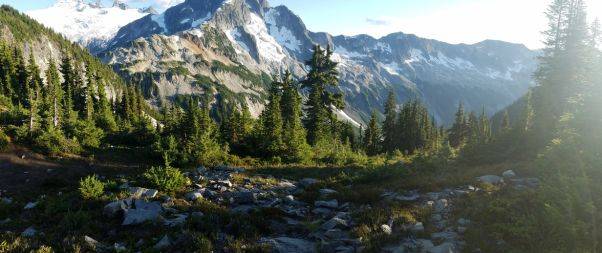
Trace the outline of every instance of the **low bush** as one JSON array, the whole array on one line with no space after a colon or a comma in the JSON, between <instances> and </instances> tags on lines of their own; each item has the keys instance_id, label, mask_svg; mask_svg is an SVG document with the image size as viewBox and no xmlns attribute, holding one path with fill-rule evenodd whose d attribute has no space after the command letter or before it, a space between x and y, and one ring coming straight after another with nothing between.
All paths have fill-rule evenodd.
<instances>
[{"instance_id":1,"label":"low bush","mask_svg":"<svg viewBox=\"0 0 602 253\"><path fill-rule=\"evenodd\" d=\"M152 167L146 171L143 175L146 180L154 187L162 191L172 193L182 189L185 185L186 186L189 180L183 175L179 169L168 166L165 167L159 166L155 167Z\"/></svg>"},{"instance_id":2,"label":"low bush","mask_svg":"<svg viewBox=\"0 0 602 253\"><path fill-rule=\"evenodd\" d=\"M82 198L87 200L96 199L97 199L103 195L105 186L103 182L99 180L97 176L96 175L92 175L80 180L79 186L79 190Z\"/></svg>"}]
</instances>

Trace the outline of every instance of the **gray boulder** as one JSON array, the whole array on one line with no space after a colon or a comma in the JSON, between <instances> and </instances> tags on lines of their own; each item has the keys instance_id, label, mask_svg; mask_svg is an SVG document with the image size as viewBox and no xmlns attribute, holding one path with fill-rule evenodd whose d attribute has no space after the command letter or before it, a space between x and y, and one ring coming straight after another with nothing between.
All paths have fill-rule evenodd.
<instances>
[{"instance_id":1,"label":"gray boulder","mask_svg":"<svg viewBox=\"0 0 602 253\"><path fill-rule=\"evenodd\" d=\"M260 240L260 243L270 245L273 253L288 253L292 252L299 253L315 253L317 252L315 243L305 240L296 238L284 237L277 237L275 238L264 238Z\"/></svg>"},{"instance_id":2,"label":"gray boulder","mask_svg":"<svg viewBox=\"0 0 602 253\"><path fill-rule=\"evenodd\" d=\"M319 181L319 180L311 178L305 178L299 181L299 185L304 188L307 188L320 182Z\"/></svg>"},{"instance_id":3,"label":"gray boulder","mask_svg":"<svg viewBox=\"0 0 602 253\"><path fill-rule=\"evenodd\" d=\"M426 251L429 253L455 253L460 251L456 250L454 244L450 243L451 242L448 242L444 243L435 247L433 247Z\"/></svg>"},{"instance_id":4,"label":"gray boulder","mask_svg":"<svg viewBox=\"0 0 602 253\"><path fill-rule=\"evenodd\" d=\"M338 202L335 198L334 200L324 201L317 201L313 204L317 207L320 207L334 209L338 208Z\"/></svg>"},{"instance_id":5,"label":"gray boulder","mask_svg":"<svg viewBox=\"0 0 602 253\"><path fill-rule=\"evenodd\" d=\"M103 213L106 217L110 218L114 218L117 217L120 213L121 212L125 211L129 206L127 202L123 200L119 200L110 203L104 206Z\"/></svg>"},{"instance_id":6,"label":"gray boulder","mask_svg":"<svg viewBox=\"0 0 602 253\"><path fill-rule=\"evenodd\" d=\"M158 191L154 189L148 189L140 187L130 187L129 190L132 198L136 199L145 198L150 199L156 197L156 196L158 193Z\"/></svg>"},{"instance_id":7,"label":"gray boulder","mask_svg":"<svg viewBox=\"0 0 602 253\"><path fill-rule=\"evenodd\" d=\"M247 191L243 191L245 192L238 192L232 193L231 198L232 198L232 202L240 205L241 204L252 204L256 202L257 200L257 196L253 192Z\"/></svg>"},{"instance_id":8,"label":"gray boulder","mask_svg":"<svg viewBox=\"0 0 602 253\"><path fill-rule=\"evenodd\" d=\"M495 185L502 184L504 181L502 177L494 175L486 175L484 176L478 177L477 180L482 183Z\"/></svg>"},{"instance_id":9,"label":"gray boulder","mask_svg":"<svg viewBox=\"0 0 602 253\"><path fill-rule=\"evenodd\" d=\"M21 233L21 236L26 237L33 237L38 234L38 231L32 226L29 227Z\"/></svg>"},{"instance_id":10,"label":"gray boulder","mask_svg":"<svg viewBox=\"0 0 602 253\"><path fill-rule=\"evenodd\" d=\"M381 226L381 230L387 235L391 235L392 233L392 229L389 225L385 224L384 224L382 225Z\"/></svg>"},{"instance_id":11,"label":"gray boulder","mask_svg":"<svg viewBox=\"0 0 602 253\"><path fill-rule=\"evenodd\" d=\"M448 201L445 199L440 199L436 201L434 207L434 211L438 213L444 211L448 206Z\"/></svg>"},{"instance_id":12,"label":"gray boulder","mask_svg":"<svg viewBox=\"0 0 602 253\"><path fill-rule=\"evenodd\" d=\"M190 201L194 201L198 199L202 199L203 197L203 192L198 190L196 191L190 192L185 195L185 198Z\"/></svg>"},{"instance_id":13,"label":"gray boulder","mask_svg":"<svg viewBox=\"0 0 602 253\"><path fill-rule=\"evenodd\" d=\"M516 176L515 172L512 170L508 170L504 172L503 172L502 176L505 178L509 179L511 178L515 178Z\"/></svg>"},{"instance_id":14,"label":"gray boulder","mask_svg":"<svg viewBox=\"0 0 602 253\"><path fill-rule=\"evenodd\" d=\"M329 230L337 228L342 228L340 229L346 228L350 225L348 223L346 220L336 217L333 218L326 222L321 226L321 229L325 230Z\"/></svg>"},{"instance_id":15,"label":"gray boulder","mask_svg":"<svg viewBox=\"0 0 602 253\"><path fill-rule=\"evenodd\" d=\"M149 221L155 221L159 218L162 211L162 205L158 202L148 202L140 200L135 200L135 209L126 209L124 213L124 219L121 225L135 225L143 223Z\"/></svg>"},{"instance_id":16,"label":"gray boulder","mask_svg":"<svg viewBox=\"0 0 602 253\"><path fill-rule=\"evenodd\" d=\"M160 241L155 244L153 248L156 250L163 250L170 247L172 244L172 242L170 238L166 235L160 240Z\"/></svg>"}]
</instances>

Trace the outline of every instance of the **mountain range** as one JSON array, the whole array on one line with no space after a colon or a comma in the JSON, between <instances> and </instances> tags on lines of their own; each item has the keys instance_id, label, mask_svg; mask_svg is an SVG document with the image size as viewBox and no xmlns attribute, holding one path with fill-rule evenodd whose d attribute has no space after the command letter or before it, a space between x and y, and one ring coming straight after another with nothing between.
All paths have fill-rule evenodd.
<instances>
[{"instance_id":1,"label":"mountain range","mask_svg":"<svg viewBox=\"0 0 602 253\"><path fill-rule=\"evenodd\" d=\"M176 100L181 96L215 96L215 102L237 104L246 103L255 117L262 111L267 88L273 75L288 70L301 79L307 71L304 62L310 58L314 44L334 49L333 59L339 63L340 89L344 93L347 107L338 115L358 125L366 121L371 111L381 111L388 92L393 91L400 101L420 99L440 123L450 123L457 104L462 102L468 110L480 111L484 108L490 115L504 108L522 96L534 84L531 77L536 67L537 51L530 50L523 45L489 40L474 44L452 44L418 37L410 34L395 33L377 39L367 35L349 36L334 36L327 33L309 31L301 18L284 6L271 7L267 0L188 0L163 12L150 14L116 3L110 8L95 6L76 0L60 0L57 4L46 10L33 11L28 14L43 23L63 33L69 38L86 46L128 80L140 86L151 103L157 105ZM88 19L79 19L85 25L66 27L59 24L73 23L74 14L59 18L43 14L54 8L54 12L89 14ZM110 19L113 12L129 13L122 19ZM91 34L90 30L103 31Z\"/></svg>"}]
</instances>

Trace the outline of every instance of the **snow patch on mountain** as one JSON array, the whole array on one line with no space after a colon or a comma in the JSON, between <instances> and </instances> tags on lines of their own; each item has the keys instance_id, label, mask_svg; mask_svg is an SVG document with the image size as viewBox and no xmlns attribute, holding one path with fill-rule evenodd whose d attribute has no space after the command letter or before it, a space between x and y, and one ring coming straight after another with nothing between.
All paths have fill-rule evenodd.
<instances>
[{"instance_id":1,"label":"snow patch on mountain","mask_svg":"<svg viewBox=\"0 0 602 253\"><path fill-rule=\"evenodd\" d=\"M161 13L163 14L153 15L152 14L151 19L161 28L163 33L167 33L168 31L168 30L165 23L165 13Z\"/></svg>"},{"instance_id":2,"label":"snow patch on mountain","mask_svg":"<svg viewBox=\"0 0 602 253\"><path fill-rule=\"evenodd\" d=\"M275 16L280 14L274 9L269 9L265 15L265 22L269 27L269 31L270 35L276 39L280 44L292 51L300 52L300 47L302 44L300 40L296 38L294 34L287 28L283 26L278 28Z\"/></svg>"},{"instance_id":3,"label":"snow patch on mountain","mask_svg":"<svg viewBox=\"0 0 602 253\"><path fill-rule=\"evenodd\" d=\"M255 13L250 13L250 19L245 26L247 31L255 40L257 47L258 52L261 58L269 62L278 62L284 59L286 56L281 45L277 42L275 38L270 35L263 19Z\"/></svg>"},{"instance_id":4,"label":"snow patch on mountain","mask_svg":"<svg viewBox=\"0 0 602 253\"><path fill-rule=\"evenodd\" d=\"M64 35L68 39L88 47L92 43L97 43L99 48L107 45L105 44L114 37L119 29L135 20L143 17L148 14L137 9L129 8L124 8L124 6L102 7L86 3L82 0L60 0L50 7L45 9L34 10L26 12L30 17Z\"/></svg>"}]
</instances>

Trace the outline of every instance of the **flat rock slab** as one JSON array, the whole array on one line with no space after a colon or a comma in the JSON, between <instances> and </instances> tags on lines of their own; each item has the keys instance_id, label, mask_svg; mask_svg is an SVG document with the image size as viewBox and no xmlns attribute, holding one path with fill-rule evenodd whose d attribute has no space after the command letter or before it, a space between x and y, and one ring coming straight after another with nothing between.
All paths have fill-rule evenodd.
<instances>
[{"instance_id":1,"label":"flat rock slab","mask_svg":"<svg viewBox=\"0 0 602 253\"><path fill-rule=\"evenodd\" d=\"M270 245L272 248L272 252L277 253L289 253L293 252L298 253L315 253L317 252L315 243L302 239L286 237L278 237L274 238L264 238L260 240L260 243Z\"/></svg>"}]
</instances>

